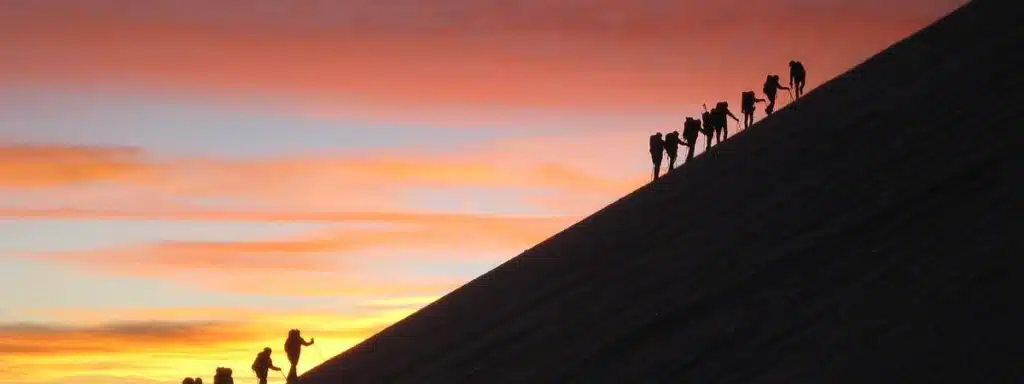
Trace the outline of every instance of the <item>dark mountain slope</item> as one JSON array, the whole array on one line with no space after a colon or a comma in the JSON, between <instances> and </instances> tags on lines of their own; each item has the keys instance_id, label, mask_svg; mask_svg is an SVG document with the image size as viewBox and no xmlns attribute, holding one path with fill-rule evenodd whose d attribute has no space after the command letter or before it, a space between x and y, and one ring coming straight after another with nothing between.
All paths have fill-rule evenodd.
<instances>
[{"instance_id":1,"label":"dark mountain slope","mask_svg":"<svg viewBox=\"0 0 1024 384\"><path fill-rule=\"evenodd\" d=\"M854 68L663 179L634 192L302 376L305 384L347 383L576 382L1024 382L1023 311L1024 274L1017 259L1024 256L1020 130L1024 128L1022 67L1024 4L1004 0L977 0Z\"/></svg>"}]
</instances>

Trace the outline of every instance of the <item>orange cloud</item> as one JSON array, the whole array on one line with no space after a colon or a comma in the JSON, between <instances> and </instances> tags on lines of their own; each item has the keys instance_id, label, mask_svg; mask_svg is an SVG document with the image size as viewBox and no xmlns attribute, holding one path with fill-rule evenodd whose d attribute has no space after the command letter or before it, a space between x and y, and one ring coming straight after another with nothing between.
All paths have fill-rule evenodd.
<instances>
[{"instance_id":1,"label":"orange cloud","mask_svg":"<svg viewBox=\"0 0 1024 384\"><path fill-rule=\"evenodd\" d=\"M209 289L270 295L307 296L375 296L422 292L429 295L445 292L461 283L456 276L440 279L426 278L403 282L399 275L377 276L361 267L357 261L370 257L377 261L401 261L413 257L418 261L481 260L481 255L500 255L509 257L556 233L573 222L575 218L442 217L433 223L421 217L412 222L373 226L368 228L334 229L291 239L211 242L207 241L166 241L152 244L95 250L45 253L24 256L75 264L103 272L138 277L191 281ZM414 252L413 256L401 252Z\"/></svg>"},{"instance_id":2,"label":"orange cloud","mask_svg":"<svg viewBox=\"0 0 1024 384\"><path fill-rule=\"evenodd\" d=\"M136 148L51 146L14 144L0 145L0 188L16 189L52 187L82 187L73 193L33 193L33 202L57 201L60 205L22 204L16 208L0 207L0 213L12 215L41 216L65 214L79 216L109 212L109 217L126 216L145 211L164 216L185 216L184 211L195 211L196 216L230 215L197 208L187 200L197 198L232 198L233 205L254 207L251 211L277 211L286 206L295 218L305 212L342 211L403 211L421 209L419 204L405 202L403 195L415 188L524 188L564 193L612 196L627 192L641 185L644 178L636 176L603 176L608 168L622 167L617 158L608 154L607 148L622 144L624 133L606 133L593 138L544 138L486 143L470 149L445 153L431 153L410 149L398 149L371 154L335 154L246 159L218 158L160 158ZM288 213L268 214L271 219L289 217ZM307 216L329 217L330 213Z\"/></svg>"},{"instance_id":3,"label":"orange cloud","mask_svg":"<svg viewBox=\"0 0 1024 384\"><path fill-rule=\"evenodd\" d=\"M136 181L141 177L149 176L148 167L144 160L143 152L137 148L119 147L102 147L17 144L13 145L0 143L0 187L15 188L45 188L87 183L99 181L117 181L121 182Z\"/></svg>"}]
</instances>

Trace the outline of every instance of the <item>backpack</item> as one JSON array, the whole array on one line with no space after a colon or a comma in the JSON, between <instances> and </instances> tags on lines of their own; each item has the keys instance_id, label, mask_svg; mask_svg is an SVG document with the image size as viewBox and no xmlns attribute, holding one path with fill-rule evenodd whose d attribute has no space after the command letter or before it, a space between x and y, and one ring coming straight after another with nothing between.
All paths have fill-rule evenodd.
<instances>
[{"instance_id":1,"label":"backpack","mask_svg":"<svg viewBox=\"0 0 1024 384\"><path fill-rule=\"evenodd\" d=\"M684 129L683 136L689 140L697 137L701 130L701 122L690 117L687 117L684 125Z\"/></svg>"},{"instance_id":2,"label":"backpack","mask_svg":"<svg viewBox=\"0 0 1024 384\"><path fill-rule=\"evenodd\" d=\"M743 108L750 108L751 105L754 105L754 91L745 91L747 92L743 92Z\"/></svg>"},{"instance_id":3,"label":"backpack","mask_svg":"<svg viewBox=\"0 0 1024 384\"><path fill-rule=\"evenodd\" d=\"M713 133L714 129L711 112L703 112L702 115L703 128L703 132L707 135L711 135Z\"/></svg>"},{"instance_id":4,"label":"backpack","mask_svg":"<svg viewBox=\"0 0 1024 384\"><path fill-rule=\"evenodd\" d=\"M262 353L258 355L257 355L251 367L253 371L260 372L262 367L262 360L261 362Z\"/></svg>"},{"instance_id":5,"label":"backpack","mask_svg":"<svg viewBox=\"0 0 1024 384\"><path fill-rule=\"evenodd\" d=\"M774 93L777 89L775 85L774 78L773 76L769 75L765 82L763 88L763 92L767 95L775 94Z\"/></svg>"},{"instance_id":6,"label":"backpack","mask_svg":"<svg viewBox=\"0 0 1024 384\"><path fill-rule=\"evenodd\" d=\"M214 376L214 380L213 384L234 384L232 376L232 369L223 367L217 367L216 370L216 375Z\"/></svg>"},{"instance_id":7,"label":"backpack","mask_svg":"<svg viewBox=\"0 0 1024 384\"><path fill-rule=\"evenodd\" d=\"M804 67L800 61L796 61L793 67L793 73L794 77L799 78L803 78L805 75L805 71Z\"/></svg>"},{"instance_id":8,"label":"backpack","mask_svg":"<svg viewBox=\"0 0 1024 384\"><path fill-rule=\"evenodd\" d=\"M653 152L660 152L663 148L663 141L656 135L651 135L650 138L650 151Z\"/></svg>"},{"instance_id":9,"label":"backpack","mask_svg":"<svg viewBox=\"0 0 1024 384\"><path fill-rule=\"evenodd\" d=\"M672 132L665 135L664 146L667 149L679 147L678 146L679 137L678 139L678 133Z\"/></svg>"},{"instance_id":10,"label":"backpack","mask_svg":"<svg viewBox=\"0 0 1024 384\"><path fill-rule=\"evenodd\" d=\"M719 102L716 106L713 111L714 122L716 125L716 127L722 127L726 125L726 112L728 109L728 102Z\"/></svg>"}]
</instances>

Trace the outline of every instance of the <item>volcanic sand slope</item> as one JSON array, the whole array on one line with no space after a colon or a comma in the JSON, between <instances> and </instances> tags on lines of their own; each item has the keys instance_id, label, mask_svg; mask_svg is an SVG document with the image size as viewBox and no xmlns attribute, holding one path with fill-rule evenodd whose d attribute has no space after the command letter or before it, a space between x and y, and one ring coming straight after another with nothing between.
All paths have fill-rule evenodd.
<instances>
[{"instance_id":1,"label":"volcanic sand slope","mask_svg":"<svg viewBox=\"0 0 1024 384\"><path fill-rule=\"evenodd\" d=\"M736 382L1024 382L1023 277L1018 259L1023 256L1021 195L1022 63L1022 4L1005 0L976 0L837 78L657 182L647 185L305 374L304 384L349 383Z\"/></svg>"}]
</instances>

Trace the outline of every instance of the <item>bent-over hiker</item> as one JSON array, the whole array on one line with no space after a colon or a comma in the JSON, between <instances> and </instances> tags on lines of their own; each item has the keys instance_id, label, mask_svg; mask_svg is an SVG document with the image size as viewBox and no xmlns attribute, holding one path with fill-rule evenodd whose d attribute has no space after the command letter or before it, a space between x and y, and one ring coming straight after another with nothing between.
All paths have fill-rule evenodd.
<instances>
[{"instance_id":1,"label":"bent-over hiker","mask_svg":"<svg viewBox=\"0 0 1024 384\"><path fill-rule=\"evenodd\" d=\"M766 109L766 114L768 115L772 114L775 108L776 99L778 90L781 89L789 90L790 88L782 86L779 82L781 78L777 75L768 75L763 87L763 91L768 99L769 103Z\"/></svg>"},{"instance_id":2,"label":"bent-over hiker","mask_svg":"<svg viewBox=\"0 0 1024 384\"><path fill-rule=\"evenodd\" d=\"M678 155L678 148L680 144L685 145L685 143L680 140L678 131L673 131L665 135L664 142L664 147L665 151L668 156L670 161L668 170L670 171L674 169L674 165Z\"/></svg>"},{"instance_id":3,"label":"bent-over hiker","mask_svg":"<svg viewBox=\"0 0 1024 384\"><path fill-rule=\"evenodd\" d=\"M272 349L266 346L263 351L259 353L253 363L252 368L256 374L260 384L268 384L268 376L269 370L281 371L281 368L274 366L271 357Z\"/></svg>"},{"instance_id":4,"label":"bent-over hiker","mask_svg":"<svg viewBox=\"0 0 1024 384\"><path fill-rule=\"evenodd\" d=\"M717 103L715 107L711 111L712 117L712 121L715 127L716 135L721 138L715 142L717 143L728 139L728 126L726 116L730 117L739 124L739 119L728 109L728 102L722 101Z\"/></svg>"},{"instance_id":5,"label":"bent-over hiker","mask_svg":"<svg viewBox=\"0 0 1024 384\"><path fill-rule=\"evenodd\" d=\"M742 93L741 110L744 116L744 129L749 128L749 126L753 124L754 120L755 104L758 102L763 102L767 100L756 98L755 91L746 91Z\"/></svg>"}]
</instances>

